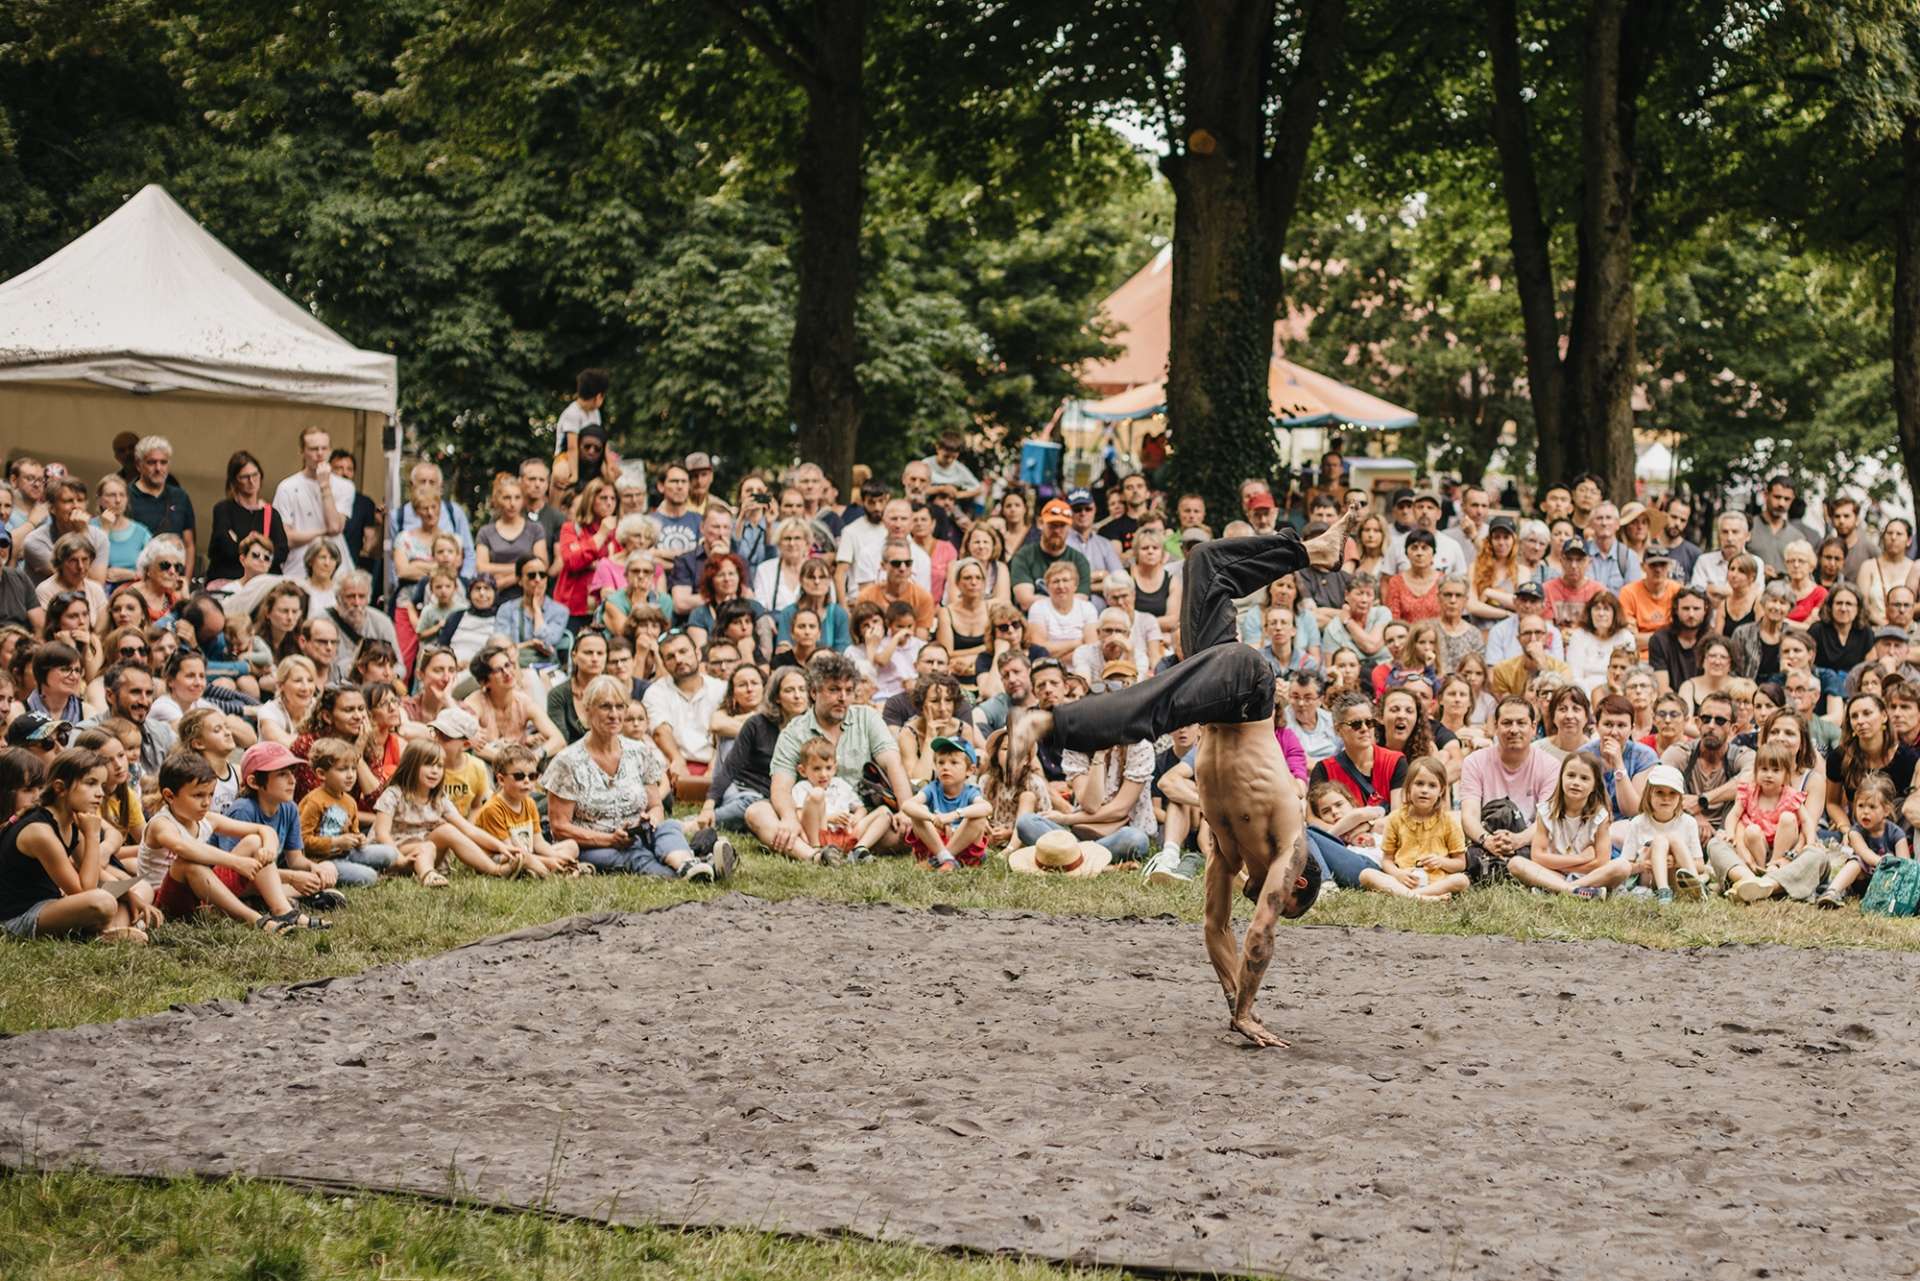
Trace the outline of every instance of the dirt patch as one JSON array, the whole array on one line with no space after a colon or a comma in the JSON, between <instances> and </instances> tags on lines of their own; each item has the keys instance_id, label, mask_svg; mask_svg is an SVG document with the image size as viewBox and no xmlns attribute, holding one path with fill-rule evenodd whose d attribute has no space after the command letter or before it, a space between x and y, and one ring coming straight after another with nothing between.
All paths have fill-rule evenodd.
<instances>
[{"instance_id":1,"label":"dirt patch","mask_svg":"<svg viewBox=\"0 0 1920 1281\"><path fill-rule=\"evenodd\" d=\"M127 1173L242 1173L475 1198L608 1219L830 1232L1114 1264L1323 1277L1854 1277L1899 1273L1919 1243L1913 1017L1920 956L1740 948L1693 953L1322 928L1287 929L1263 1007L1293 1050L1254 1052L1232 1035L1195 926L757 901L733 897L646 914L575 918L401 966L140 1019L0 1040L0 1163Z\"/></svg>"}]
</instances>

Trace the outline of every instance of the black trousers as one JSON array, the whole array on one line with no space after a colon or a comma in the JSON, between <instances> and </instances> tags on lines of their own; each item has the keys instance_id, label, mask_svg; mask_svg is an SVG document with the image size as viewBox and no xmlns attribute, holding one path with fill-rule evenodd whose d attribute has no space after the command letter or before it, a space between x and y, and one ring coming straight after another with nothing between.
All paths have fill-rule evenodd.
<instances>
[{"instance_id":1,"label":"black trousers","mask_svg":"<svg viewBox=\"0 0 1920 1281\"><path fill-rule=\"evenodd\" d=\"M1235 600L1309 564L1299 535L1288 528L1276 534L1203 542L1184 561L1181 639L1186 657L1165 671L1125 689L1090 696L1055 707L1050 741L1062 748L1088 753L1121 744L1154 739L1191 724L1248 723L1272 719L1275 709L1275 679L1271 666L1255 648L1238 642Z\"/></svg>"}]
</instances>

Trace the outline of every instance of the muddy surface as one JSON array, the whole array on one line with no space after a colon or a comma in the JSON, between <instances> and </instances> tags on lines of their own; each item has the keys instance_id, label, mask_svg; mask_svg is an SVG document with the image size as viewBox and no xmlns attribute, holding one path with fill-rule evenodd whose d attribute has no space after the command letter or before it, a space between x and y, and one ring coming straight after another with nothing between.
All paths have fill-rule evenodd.
<instances>
[{"instance_id":1,"label":"muddy surface","mask_svg":"<svg viewBox=\"0 0 1920 1281\"><path fill-rule=\"evenodd\" d=\"M1193 926L728 898L651 913L577 918L371 973L133 1020L0 1040L0 1163L129 1173L232 1172L445 1194L617 1220L826 1231L1117 1264L1329 1277L1838 1277L1911 1275L1920 1242L1918 956L1747 948L1686 952L1319 928L1286 929L1262 1009L1292 1050L1255 1051L1226 1030L1224 1005Z\"/></svg>"}]
</instances>

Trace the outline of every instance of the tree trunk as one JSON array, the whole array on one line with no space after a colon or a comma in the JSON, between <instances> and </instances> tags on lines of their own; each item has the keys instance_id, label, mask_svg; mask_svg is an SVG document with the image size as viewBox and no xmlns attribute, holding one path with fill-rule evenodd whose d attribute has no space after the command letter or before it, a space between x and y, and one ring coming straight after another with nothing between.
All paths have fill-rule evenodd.
<instances>
[{"instance_id":1,"label":"tree trunk","mask_svg":"<svg viewBox=\"0 0 1920 1281\"><path fill-rule=\"evenodd\" d=\"M1283 102L1271 153L1266 142L1275 27L1275 0L1189 0L1175 8L1174 33L1183 54L1183 139L1177 139L1162 164L1176 197L1167 402L1174 443L1171 477L1177 486L1204 494L1215 532L1238 515L1237 484L1245 476L1273 477L1280 461L1267 386L1281 291L1280 260L1331 67L1337 58L1347 0L1313 0L1306 13L1301 61Z\"/></svg>"},{"instance_id":2,"label":"tree trunk","mask_svg":"<svg viewBox=\"0 0 1920 1281\"><path fill-rule=\"evenodd\" d=\"M1582 200L1580 213L1581 277L1578 286L1579 323L1574 328L1568 354L1580 418L1571 425L1585 442L1588 468L1600 474L1609 495L1621 503L1633 497L1634 449L1632 396L1637 380L1631 222L1634 194L1634 94L1627 69L1626 0L1595 0L1588 24L1582 86Z\"/></svg>"},{"instance_id":3,"label":"tree trunk","mask_svg":"<svg viewBox=\"0 0 1920 1281\"><path fill-rule=\"evenodd\" d=\"M1901 141L1902 199L1895 212L1895 264L1892 331L1892 354L1897 432L1902 460L1907 472L1910 503L1920 512L1920 117L1910 116L1905 119Z\"/></svg>"},{"instance_id":4,"label":"tree trunk","mask_svg":"<svg viewBox=\"0 0 1920 1281\"><path fill-rule=\"evenodd\" d=\"M857 371L860 237L864 210L864 69L868 15L867 0L818 0L810 7L814 22L813 75L802 82L807 94L807 108L793 180L799 223L794 259L797 281L795 325L789 349L790 409L797 426L797 452L801 458L818 463L843 496L851 492L851 477L862 414Z\"/></svg>"},{"instance_id":5,"label":"tree trunk","mask_svg":"<svg viewBox=\"0 0 1920 1281\"><path fill-rule=\"evenodd\" d=\"M1514 0L1487 0L1487 33L1492 81L1491 128L1499 160L1515 268L1515 285L1522 313L1529 397L1535 415L1536 477L1543 484L1569 479L1568 436L1563 420L1566 374L1561 358L1556 289L1527 123Z\"/></svg>"}]
</instances>

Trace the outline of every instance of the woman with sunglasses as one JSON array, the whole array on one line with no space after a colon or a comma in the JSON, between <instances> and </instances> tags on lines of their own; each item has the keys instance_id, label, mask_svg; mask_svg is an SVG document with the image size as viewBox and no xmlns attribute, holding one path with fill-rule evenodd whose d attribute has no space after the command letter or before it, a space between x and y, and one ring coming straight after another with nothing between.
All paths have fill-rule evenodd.
<instances>
[{"instance_id":1,"label":"woman with sunglasses","mask_svg":"<svg viewBox=\"0 0 1920 1281\"><path fill-rule=\"evenodd\" d=\"M550 580L548 565L539 556L527 555L515 567L522 594L500 607L495 617L493 633L504 636L513 644L521 665L541 671L550 670L558 664L570 638L568 609L548 596Z\"/></svg>"},{"instance_id":2,"label":"woman with sunglasses","mask_svg":"<svg viewBox=\"0 0 1920 1281\"><path fill-rule=\"evenodd\" d=\"M542 708L522 688L519 667L511 650L492 649L475 656L468 669L479 686L462 704L479 722L480 734L471 745L474 753L490 766L508 745L518 745L531 749L544 761L565 747L567 741Z\"/></svg>"},{"instance_id":3,"label":"woman with sunglasses","mask_svg":"<svg viewBox=\"0 0 1920 1281\"><path fill-rule=\"evenodd\" d=\"M143 604L148 622L156 623L169 618L186 592L189 569L185 547L178 537L169 534L158 536L148 543L139 557L138 567L141 577L120 590L137 594Z\"/></svg>"},{"instance_id":4,"label":"woman with sunglasses","mask_svg":"<svg viewBox=\"0 0 1920 1281\"><path fill-rule=\"evenodd\" d=\"M799 598L776 614L776 647L791 643L791 621L796 610L803 608L813 611L821 623L820 647L837 652L844 652L852 643L850 618L846 609L836 601L831 567L825 559L811 556L801 567Z\"/></svg>"}]
</instances>

